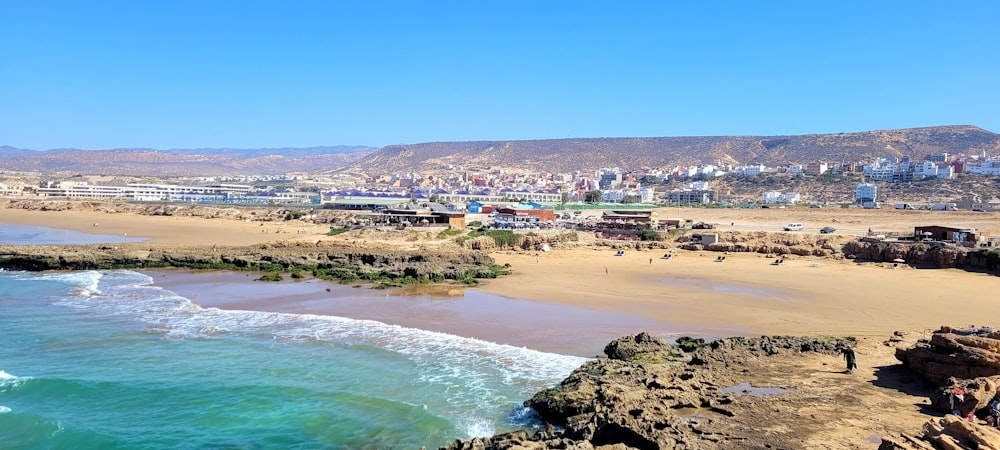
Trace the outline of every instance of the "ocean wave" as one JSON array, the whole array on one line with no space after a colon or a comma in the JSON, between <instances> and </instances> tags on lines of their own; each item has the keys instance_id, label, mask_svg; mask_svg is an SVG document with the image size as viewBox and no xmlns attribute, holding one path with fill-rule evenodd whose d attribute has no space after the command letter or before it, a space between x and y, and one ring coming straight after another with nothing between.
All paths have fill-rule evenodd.
<instances>
[{"instance_id":1,"label":"ocean wave","mask_svg":"<svg viewBox=\"0 0 1000 450\"><path fill-rule=\"evenodd\" d=\"M431 357L453 360L461 367L489 366L501 372L508 382L525 379L544 380L560 379L587 360L581 357L549 353L467 337L394 325L372 320L360 320L334 316L231 310L204 308L168 290L152 285L153 279L145 274L129 271L115 271L105 272L87 271L64 276L66 280L73 280L88 287L86 291L104 293L100 301L93 301L92 294L82 294L63 303L101 313L131 316L173 339L206 339L228 334L267 336L281 341L328 343L371 346L405 355L417 359Z\"/></svg>"},{"instance_id":2,"label":"ocean wave","mask_svg":"<svg viewBox=\"0 0 1000 450\"><path fill-rule=\"evenodd\" d=\"M0 405L0 414L4 414L9 413L12 411L11 408L4 406Z\"/></svg>"},{"instance_id":3,"label":"ocean wave","mask_svg":"<svg viewBox=\"0 0 1000 450\"><path fill-rule=\"evenodd\" d=\"M557 383L589 359L545 352L444 333L411 328L370 320L359 320L336 316L229 310L202 308L188 299L153 284L152 277L133 271L79 272L68 278L88 287L88 292L101 292L100 296L82 293L63 299L60 304L93 314L127 318L145 325L147 332L172 340L223 339L227 336L261 337L286 344L327 345L343 348L366 348L394 353L412 362L414 370L408 382L425 386L431 383L447 394L430 405L431 413L447 416L469 437L493 435L496 425L489 418L504 418L508 425L523 426L530 423L530 418L511 412L511 408L523 408L518 400L511 400L508 389L500 389L499 384L511 387L526 396Z\"/></svg>"},{"instance_id":4,"label":"ocean wave","mask_svg":"<svg viewBox=\"0 0 1000 450\"><path fill-rule=\"evenodd\" d=\"M101 280L105 274L99 271L89 270L91 271L68 272L52 273L37 275L34 279L56 281L68 284L73 285L77 295L88 297L102 294L99 288Z\"/></svg>"},{"instance_id":5,"label":"ocean wave","mask_svg":"<svg viewBox=\"0 0 1000 450\"><path fill-rule=\"evenodd\" d=\"M27 381L31 379L31 377L21 377L15 376L7 372L0 370L0 393L15 389L21 386Z\"/></svg>"}]
</instances>

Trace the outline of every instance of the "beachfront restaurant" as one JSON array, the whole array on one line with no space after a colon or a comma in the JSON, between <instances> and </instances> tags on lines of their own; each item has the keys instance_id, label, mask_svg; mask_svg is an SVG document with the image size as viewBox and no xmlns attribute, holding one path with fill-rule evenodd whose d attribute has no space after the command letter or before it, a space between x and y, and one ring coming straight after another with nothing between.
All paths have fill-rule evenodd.
<instances>
[{"instance_id":1,"label":"beachfront restaurant","mask_svg":"<svg viewBox=\"0 0 1000 450\"><path fill-rule=\"evenodd\" d=\"M977 244L986 240L986 237L974 228L968 227L958 227L933 225L931 226L918 226L914 228L914 236L919 240L930 240L960 243L966 243Z\"/></svg>"},{"instance_id":2,"label":"beachfront restaurant","mask_svg":"<svg viewBox=\"0 0 1000 450\"><path fill-rule=\"evenodd\" d=\"M465 213L450 211L440 205L432 204L426 206L406 205L406 208L390 208L368 216L374 224L420 227L438 227L443 226L455 229L461 229L465 227Z\"/></svg>"}]
</instances>

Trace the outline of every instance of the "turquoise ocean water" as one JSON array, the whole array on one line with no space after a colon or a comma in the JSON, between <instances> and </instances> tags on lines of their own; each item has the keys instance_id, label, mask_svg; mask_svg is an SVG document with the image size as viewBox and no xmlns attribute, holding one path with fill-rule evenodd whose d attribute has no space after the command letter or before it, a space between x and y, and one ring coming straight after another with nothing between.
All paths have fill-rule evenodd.
<instances>
[{"instance_id":1,"label":"turquoise ocean water","mask_svg":"<svg viewBox=\"0 0 1000 450\"><path fill-rule=\"evenodd\" d=\"M0 272L0 448L80 449L361 448L434 448L457 438L480 436L533 425L532 413L520 404L541 388L553 386L586 360L434 332L345 317L224 310L200 307L189 300L152 284L152 277L124 270L47 273Z\"/></svg>"}]
</instances>

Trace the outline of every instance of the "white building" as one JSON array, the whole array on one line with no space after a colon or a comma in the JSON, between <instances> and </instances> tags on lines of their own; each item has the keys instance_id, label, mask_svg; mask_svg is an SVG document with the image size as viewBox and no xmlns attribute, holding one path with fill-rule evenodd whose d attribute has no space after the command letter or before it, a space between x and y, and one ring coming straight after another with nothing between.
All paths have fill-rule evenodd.
<instances>
[{"instance_id":1,"label":"white building","mask_svg":"<svg viewBox=\"0 0 1000 450\"><path fill-rule=\"evenodd\" d=\"M606 202L615 203L623 202L627 198L633 198L636 202L643 203L653 203L654 199L654 193L652 189L646 188L641 188L637 189L623 189L602 191L602 201Z\"/></svg>"},{"instance_id":2,"label":"white building","mask_svg":"<svg viewBox=\"0 0 1000 450\"><path fill-rule=\"evenodd\" d=\"M756 165L747 165L736 169L736 173L746 176L758 176L762 173L764 173L767 171L767 167L762 164L758 164Z\"/></svg>"},{"instance_id":3,"label":"white building","mask_svg":"<svg viewBox=\"0 0 1000 450\"><path fill-rule=\"evenodd\" d=\"M793 192L783 193L776 191L769 191L762 194L761 198L762 202L771 204L776 203L796 203L802 200L800 194Z\"/></svg>"},{"instance_id":4,"label":"white building","mask_svg":"<svg viewBox=\"0 0 1000 450\"><path fill-rule=\"evenodd\" d=\"M777 203L782 196L782 193L777 191L768 191L763 193L761 197L761 201L765 203Z\"/></svg>"},{"instance_id":5,"label":"white building","mask_svg":"<svg viewBox=\"0 0 1000 450\"><path fill-rule=\"evenodd\" d=\"M1000 160L994 159L983 160L979 165L970 165L965 168L965 172L968 173L992 176L1000 175Z\"/></svg>"},{"instance_id":6,"label":"white building","mask_svg":"<svg viewBox=\"0 0 1000 450\"><path fill-rule=\"evenodd\" d=\"M937 178L942 179L949 179L954 178L954 167L949 165L942 165L937 167Z\"/></svg>"},{"instance_id":7,"label":"white building","mask_svg":"<svg viewBox=\"0 0 1000 450\"><path fill-rule=\"evenodd\" d=\"M855 203L858 204L872 203L876 202L878 189L876 185L872 183L861 183L857 185L856 190Z\"/></svg>"}]
</instances>

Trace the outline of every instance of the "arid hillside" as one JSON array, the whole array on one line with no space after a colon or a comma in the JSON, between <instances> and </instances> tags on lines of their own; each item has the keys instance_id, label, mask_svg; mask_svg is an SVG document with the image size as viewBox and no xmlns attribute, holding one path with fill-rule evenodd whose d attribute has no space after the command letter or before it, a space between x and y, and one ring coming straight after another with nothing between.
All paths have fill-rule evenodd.
<instances>
[{"instance_id":1,"label":"arid hillside","mask_svg":"<svg viewBox=\"0 0 1000 450\"><path fill-rule=\"evenodd\" d=\"M49 173L67 172L91 175L158 176L219 176L249 174L281 174L291 172L308 172L339 167L355 162L374 151L372 147L349 146L331 147L256 149L187 149L162 151L149 149L83 150L74 149L37 152L8 147L0 148L0 170L4 170Z\"/></svg>"},{"instance_id":2,"label":"arid hillside","mask_svg":"<svg viewBox=\"0 0 1000 450\"><path fill-rule=\"evenodd\" d=\"M516 168L562 172L610 167L632 168L715 163L730 164L761 163L771 165L817 161L856 161L883 156L921 158L928 154L937 152L962 153L988 151L994 153L1000 150L1000 135L972 126L941 126L935 127L829 134L790 136L651 137L500 141L442 142L387 146L344 169L371 173L447 169L450 165L476 169L499 168Z\"/></svg>"}]
</instances>

